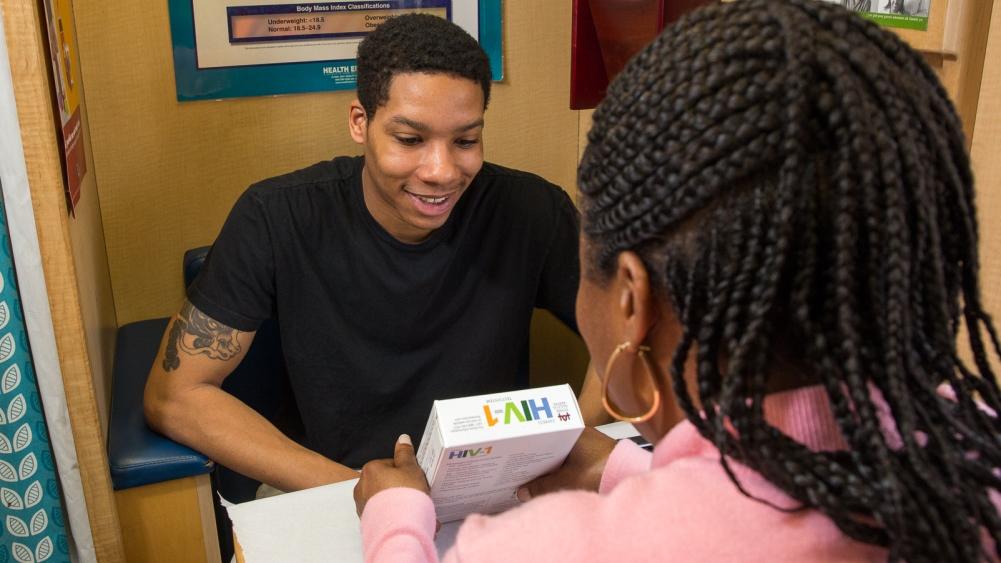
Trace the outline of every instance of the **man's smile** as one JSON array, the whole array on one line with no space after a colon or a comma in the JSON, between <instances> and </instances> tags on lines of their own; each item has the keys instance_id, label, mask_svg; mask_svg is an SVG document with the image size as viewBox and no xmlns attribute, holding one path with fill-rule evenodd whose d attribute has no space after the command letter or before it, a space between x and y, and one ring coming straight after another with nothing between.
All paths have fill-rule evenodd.
<instances>
[{"instance_id":1,"label":"man's smile","mask_svg":"<svg viewBox=\"0 0 1001 563\"><path fill-rule=\"evenodd\" d=\"M441 203L448 199L451 195L443 195L437 196L420 194L404 190L409 194L418 198L425 202L435 204Z\"/></svg>"}]
</instances>

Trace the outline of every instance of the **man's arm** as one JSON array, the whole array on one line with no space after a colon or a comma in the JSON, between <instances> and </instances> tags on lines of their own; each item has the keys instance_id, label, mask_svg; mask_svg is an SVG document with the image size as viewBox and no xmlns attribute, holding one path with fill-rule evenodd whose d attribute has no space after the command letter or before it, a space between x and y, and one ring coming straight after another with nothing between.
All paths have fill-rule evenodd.
<instances>
[{"instance_id":1,"label":"man's arm","mask_svg":"<svg viewBox=\"0 0 1001 563\"><path fill-rule=\"evenodd\" d=\"M144 396L144 412L151 427L176 441L193 448L231 469L285 491L296 490L358 477L356 472L298 444L284 435L267 420L242 402L221 389L222 381L240 364L256 333L239 331L212 319L186 301L180 312L171 319L150 373Z\"/></svg>"},{"instance_id":2,"label":"man's arm","mask_svg":"<svg viewBox=\"0 0 1001 563\"><path fill-rule=\"evenodd\" d=\"M601 382L596 373L593 364L589 363L578 399L579 406L583 420L586 426L597 426L612 422L612 418L605 410L602 404L601 397Z\"/></svg>"}]
</instances>

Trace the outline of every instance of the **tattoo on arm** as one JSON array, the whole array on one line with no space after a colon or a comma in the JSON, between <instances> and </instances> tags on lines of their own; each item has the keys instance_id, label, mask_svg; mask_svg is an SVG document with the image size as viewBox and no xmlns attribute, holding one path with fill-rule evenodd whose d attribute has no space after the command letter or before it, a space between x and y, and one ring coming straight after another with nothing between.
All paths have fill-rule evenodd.
<instances>
[{"instance_id":1,"label":"tattoo on arm","mask_svg":"<svg viewBox=\"0 0 1001 563\"><path fill-rule=\"evenodd\" d=\"M162 368L168 372L178 368L180 364L179 351L191 355L206 354L209 358L224 361L231 359L242 350L238 340L239 331L213 320L186 301L181 311L170 327Z\"/></svg>"}]
</instances>

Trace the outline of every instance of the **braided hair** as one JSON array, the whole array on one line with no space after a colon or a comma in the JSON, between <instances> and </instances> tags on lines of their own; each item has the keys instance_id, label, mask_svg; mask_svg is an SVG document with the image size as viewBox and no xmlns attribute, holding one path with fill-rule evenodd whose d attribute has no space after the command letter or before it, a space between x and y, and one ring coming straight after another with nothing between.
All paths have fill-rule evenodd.
<instances>
[{"instance_id":1,"label":"braided hair","mask_svg":"<svg viewBox=\"0 0 1001 563\"><path fill-rule=\"evenodd\" d=\"M973 181L959 119L947 95L923 59L897 37L835 5L809 0L743 0L694 11L666 31L627 65L596 112L579 173L590 279L609 280L620 251L637 251L681 321L683 333L669 367L674 392L689 421L720 450L723 468L742 493L750 497L729 467L733 459L754 468L799 503L789 511L810 507L822 511L850 538L888 548L891 561L977 561L983 557L985 533L1001 546L1001 519L989 497L1001 488L1000 393L988 355L1001 356L998 334L980 302ZM765 422L762 403L781 355L792 356L809 380L823 385L847 450L813 451ZM964 326L974 360L970 366L957 355L957 335ZM691 390L683 377L684 365L694 354L697 382ZM882 431L880 407L888 407L896 431Z\"/></svg>"}]
</instances>

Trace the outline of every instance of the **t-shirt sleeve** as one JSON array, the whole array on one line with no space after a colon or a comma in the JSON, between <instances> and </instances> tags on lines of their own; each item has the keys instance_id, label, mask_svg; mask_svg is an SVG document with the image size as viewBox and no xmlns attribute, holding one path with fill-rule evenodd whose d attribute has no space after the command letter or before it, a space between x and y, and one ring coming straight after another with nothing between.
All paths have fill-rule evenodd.
<instances>
[{"instance_id":1,"label":"t-shirt sleeve","mask_svg":"<svg viewBox=\"0 0 1001 563\"><path fill-rule=\"evenodd\" d=\"M187 298L194 306L214 320L241 331L255 331L262 321L272 316L274 293L274 265L271 234L264 208L259 197L249 189L238 200L229 214L198 275L187 290Z\"/></svg>"},{"instance_id":2,"label":"t-shirt sleeve","mask_svg":"<svg viewBox=\"0 0 1001 563\"><path fill-rule=\"evenodd\" d=\"M578 250L580 222L578 211L569 197L562 189L556 188L558 192L554 221L554 230L548 246L535 306L548 310L574 331L578 332L575 316L575 303L580 274Z\"/></svg>"}]
</instances>

